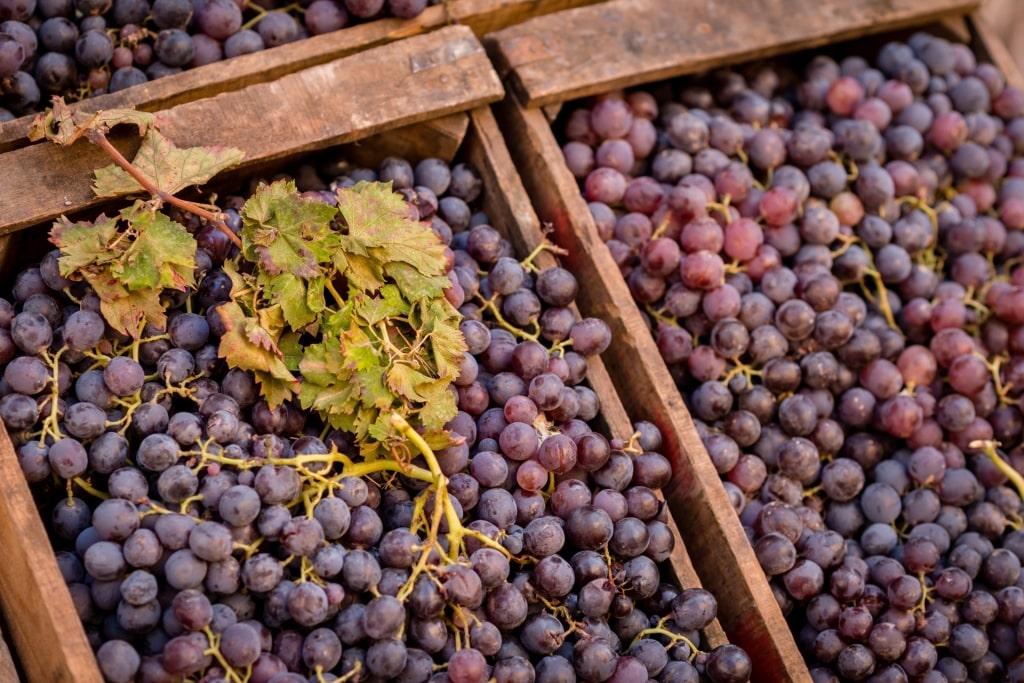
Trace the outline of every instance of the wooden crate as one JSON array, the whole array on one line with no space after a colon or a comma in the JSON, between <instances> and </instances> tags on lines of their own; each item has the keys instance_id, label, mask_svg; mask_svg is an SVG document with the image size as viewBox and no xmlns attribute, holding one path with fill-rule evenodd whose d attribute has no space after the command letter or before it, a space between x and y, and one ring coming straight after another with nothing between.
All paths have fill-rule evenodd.
<instances>
[{"instance_id":1,"label":"wooden crate","mask_svg":"<svg viewBox=\"0 0 1024 683\"><path fill-rule=\"evenodd\" d=\"M341 30L193 69L145 83L119 92L88 99L76 104L76 108L91 112L101 109L132 108L147 111L158 111L183 103L273 80L290 73L336 60L354 53L455 24L465 25L478 37L532 18L567 9L593 4L602 0L448 0L443 3L429 7L418 17L408 20L384 18L352 26ZM26 136L33 114L0 124L0 153L28 144ZM378 85L401 74L384 70L371 70L378 78ZM397 90L387 94L400 95Z\"/></svg>"},{"instance_id":2,"label":"wooden crate","mask_svg":"<svg viewBox=\"0 0 1024 683\"><path fill-rule=\"evenodd\" d=\"M181 147L216 144L235 147L244 151L246 168L363 137L381 131L474 108L502 97L502 87L479 41L468 27L453 26L367 50L270 81L160 110L161 130ZM110 163L100 148L79 144L67 150L49 144L37 144L0 154L0 168L19 170L0 183L0 235L103 204L91 193L91 171ZM139 146L138 135L113 135L111 139L129 158ZM382 74L387 74L391 87L381 88Z\"/></svg>"},{"instance_id":3,"label":"wooden crate","mask_svg":"<svg viewBox=\"0 0 1024 683\"><path fill-rule=\"evenodd\" d=\"M51 546L7 434L0 423L0 546L5 548L5 561L0 567L0 612L11 620L13 640L28 683L103 683L94 658L57 566ZM364 138L341 149L339 156L374 165L387 155L402 155L411 158L430 156L469 161L479 170L484 180L483 209L491 217L492 225L511 240L518 254L528 253L543 240L541 223L519 178L490 108L482 107ZM601 419L608 435L627 439L632 431L631 419L616 393L602 358L591 358L587 382L601 398ZM665 567L679 586L694 587L702 585L677 525L670 516L668 523L677 544ZM727 642L724 630L716 619L702 634L711 648ZM0 247L0 272L10 273L13 266L24 265L12 259L13 249ZM554 265L554 256L543 252L536 262L543 267ZM0 681L15 680L5 676L0 658ZM713 546L699 551L713 552ZM280 159L273 167L284 165ZM32 239L42 239L37 232Z\"/></svg>"},{"instance_id":4,"label":"wooden crate","mask_svg":"<svg viewBox=\"0 0 1024 683\"><path fill-rule=\"evenodd\" d=\"M571 253L565 260L582 282L579 304L585 314L605 319L613 328L613 344L603 358L629 414L655 422L666 435L676 474L669 500L689 549L716 547L716 552L692 554L699 576L720 599L719 618L731 640L755 656L754 681L810 680L807 667L707 454L680 395L623 278L598 235L587 206L550 127L564 101L746 61L880 33L929 25L931 29L971 42L976 53L999 66L1013 85L1024 84L1008 52L976 13L966 22L962 15L978 6L974 0L899 0L884 3L819 0L791 3L765 3L752 13L743 2L678 3L667 0L613 0L599 7L576 9L500 31L484 39L511 92L497 108L499 121L539 217L554 227L553 239ZM686 42L673 37L686 34Z\"/></svg>"}]
</instances>

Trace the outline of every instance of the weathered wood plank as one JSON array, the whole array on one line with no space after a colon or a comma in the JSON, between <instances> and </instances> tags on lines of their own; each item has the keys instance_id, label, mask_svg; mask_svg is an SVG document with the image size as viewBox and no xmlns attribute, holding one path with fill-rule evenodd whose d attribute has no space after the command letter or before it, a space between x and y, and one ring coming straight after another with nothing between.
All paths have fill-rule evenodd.
<instances>
[{"instance_id":1,"label":"weathered wood plank","mask_svg":"<svg viewBox=\"0 0 1024 683\"><path fill-rule=\"evenodd\" d=\"M61 575L44 527L6 431L0 424L0 545L3 549L3 568L0 572L0 604L10 628L10 635L28 681L50 681L62 683L102 683L103 679L88 644L83 627Z\"/></svg>"},{"instance_id":2,"label":"weathered wood plank","mask_svg":"<svg viewBox=\"0 0 1024 683\"><path fill-rule=\"evenodd\" d=\"M334 60L369 48L427 32L452 24L466 25L479 37L510 25L554 12L591 4L600 0L451 0L446 3L429 7L418 17L408 20L385 18L354 26L338 31L179 73L118 92L85 100L72 106L90 112L102 109L125 108L158 111L183 103L242 88L257 83L269 82L289 73ZM26 135L33 115L0 124L0 152L27 145Z\"/></svg>"},{"instance_id":3,"label":"weathered wood plank","mask_svg":"<svg viewBox=\"0 0 1024 683\"><path fill-rule=\"evenodd\" d=\"M0 680L12 683L20 683L21 679L9 647L6 640L0 640ZM7 638L6 631L2 636Z\"/></svg>"},{"instance_id":4,"label":"weathered wood plank","mask_svg":"<svg viewBox=\"0 0 1024 683\"><path fill-rule=\"evenodd\" d=\"M429 157L436 157L451 162L461 147L470 125L470 116L465 112L458 113L380 134L345 145L339 151L339 156L357 164L371 168L378 166L383 159L389 156L397 156L409 159L421 159Z\"/></svg>"},{"instance_id":5,"label":"weathered wood plank","mask_svg":"<svg viewBox=\"0 0 1024 683\"><path fill-rule=\"evenodd\" d=\"M215 144L239 148L246 153L242 168L353 140L382 131L480 106L501 97L503 87L476 38L467 27L455 26L376 48L263 83L171 108L161 114L161 130L180 147ZM81 142L67 149L50 144L22 148L0 156L0 167L19 170L0 183L0 234L42 223L62 214L100 205L90 189L92 171L109 163L101 149ZM118 139L128 153L138 146L138 139ZM241 115L245 123L235 123Z\"/></svg>"},{"instance_id":6,"label":"weathered wood plank","mask_svg":"<svg viewBox=\"0 0 1024 683\"><path fill-rule=\"evenodd\" d=\"M980 59L986 59L1000 69L1006 78L1008 83L1024 91L1024 75L1006 46L998 36L990 23L979 11L970 16L968 24L972 39L972 46Z\"/></svg>"},{"instance_id":7,"label":"weathered wood plank","mask_svg":"<svg viewBox=\"0 0 1024 683\"><path fill-rule=\"evenodd\" d=\"M744 0L705 0L701 2L681 2L677 0L614 0L600 5L570 10L498 31L485 39L496 63L527 107L537 107L650 81L659 80L723 65L831 43L860 36L920 24L976 9L980 0L775 0L752 4Z\"/></svg>"},{"instance_id":8,"label":"weathered wood plank","mask_svg":"<svg viewBox=\"0 0 1024 683\"><path fill-rule=\"evenodd\" d=\"M655 423L664 434L665 454L672 459L675 475L665 494L677 520L688 520L680 530L702 582L719 600L719 619L731 641L743 647L755 660L754 681L771 682L809 680L807 669L717 473L705 451L679 393L628 290L597 231L576 182L564 164L561 151L541 110L521 108L511 95L498 108L506 138L515 141L510 150L541 220L552 223L554 241L570 252L563 260L580 280L579 305L584 314L604 319L612 326L613 342L602 358L629 415Z\"/></svg>"},{"instance_id":9,"label":"weathered wood plank","mask_svg":"<svg viewBox=\"0 0 1024 683\"><path fill-rule=\"evenodd\" d=\"M543 240L542 227L505 144L493 114L487 107L470 112L473 124L464 152L469 161L478 169L484 181L484 209L492 221L513 244L517 254L524 255L532 252ZM627 439L632 434L632 422L618 395L607 368L600 357L588 359L587 382L601 399L601 416L612 436ZM681 587L696 587L702 585L675 521L670 515L667 523L675 540L675 546L669 560L675 578ZM704 631L705 640L713 647L729 642L717 618ZM556 265L556 259L548 252L542 252L535 261L539 267L546 268Z\"/></svg>"}]
</instances>

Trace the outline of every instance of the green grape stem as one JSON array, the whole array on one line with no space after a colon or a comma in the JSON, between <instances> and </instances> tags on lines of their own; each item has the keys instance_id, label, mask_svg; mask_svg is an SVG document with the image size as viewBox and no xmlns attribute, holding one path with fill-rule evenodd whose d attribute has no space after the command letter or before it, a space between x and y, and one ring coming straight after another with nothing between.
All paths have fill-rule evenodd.
<instances>
[{"instance_id":1,"label":"green grape stem","mask_svg":"<svg viewBox=\"0 0 1024 683\"><path fill-rule=\"evenodd\" d=\"M667 649L676 644L681 642L688 646L691 652L688 660L692 663L701 652L692 641L689 640L686 636L669 631L665 627L667 623L673 617L669 615L659 621L657 626L643 630L637 634L630 646L630 650L642 639L648 636L657 635L668 637L671 641L665 647Z\"/></svg>"},{"instance_id":2,"label":"green grape stem","mask_svg":"<svg viewBox=\"0 0 1024 683\"><path fill-rule=\"evenodd\" d=\"M992 440L981 440L979 441L972 441L968 446L973 449L980 449L1009 480L1014 486L1021 497L1024 497L1024 477L1020 473L1001 457L997 451L999 442Z\"/></svg>"},{"instance_id":3,"label":"green grape stem","mask_svg":"<svg viewBox=\"0 0 1024 683\"><path fill-rule=\"evenodd\" d=\"M225 673L225 678L228 683L248 683L251 675L251 666L246 667L245 671L241 673L229 664L220 651L220 635L214 633L209 626L205 626L202 631L208 638L210 646L203 654L212 656L223 669Z\"/></svg>"},{"instance_id":4,"label":"green grape stem","mask_svg":"<svg viewBox=\"0 0 1024 683\"><path fill-rule=\"evenodd\" d=\"M390 417L391 427L409 440L423 456L427 463L434 482L435 492L435 510L442 508L449 527L447 537L449 542L448 557L453 562L457 561L464 548L464 540L466 536L472 537L484 544L501 552L507 557L509 553L505 548L485 535L465 527L451 503L447 489L447 478L443 473L435 454L422 436L398 413L392 413Z\"/></svg>"}]
</instances>

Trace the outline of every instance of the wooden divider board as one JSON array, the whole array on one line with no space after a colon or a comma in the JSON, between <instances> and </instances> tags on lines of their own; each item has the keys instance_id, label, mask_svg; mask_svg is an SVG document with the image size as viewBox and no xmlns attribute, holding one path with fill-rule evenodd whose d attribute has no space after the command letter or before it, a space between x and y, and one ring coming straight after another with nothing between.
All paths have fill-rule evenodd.
<instances>
[{"instance_id":1,"label":"wooden divider board","mask_svg":"<svg viewBox=\"0 0 1024 683\"><path fill-rule=\"evenodd\" d=\"M596 3L601 0L449 0L444 3L429 7L417 18L406 20L388 18L376 20L337 31L190 70L142 84L122 91L84 100L72 106L83 111L93 112L101 109L132 108L148 111L159 111L179 104L273 80L289 73L337 59L366 49L455 24L467 26L479 37L507 26L554 12ZM26 135L33 116L25 116L10 122L0 123L0 152L28 145Z\"/></svg>"},{"instance_id":2,"label":"wooden divider board","mask_svg":"<svg viewBox=\"0 0 1024 683\"><path fill-rule=\"evenodd\" d=\"M563 259L581 282L577 304L585 315L601 318L612 326L612 344L601 357L628 415L655 423L664 435L664 453L672 460L675 476L666 493L674 518L687 521L680 529L685 545L695 553L690 557L703 584L718 599L720 621L730 641L744 648L754 660L754 682L809 681L809 672L716 471L707 454L676 387L616 265L598 235L589 210L575 180L564 164L561 150L541 109L524 109L510 94L499 106L499 116L506 139L515 141L509 148L540 219L553 225L553 240L571 253Z\"/></svg>"},{"instance_id":3,"label":"wooden divider board","mask_svg":"<svg viewBox=\"0 0 1024 683\"><path fill-rule=\"evenodd\" d=\"M263 83L171 108L160 113L160 130L178 146L221 145L239 148L246 154L240 169L364 137L374 133L480 106L500 98L504 89L477 39L468 27L454 26L372 49ZM77 212L109 201L95 198L91 192L92 171L111 162L99 148L83 141L65 149L51 143L34 145L0 155L0 168L13 169L0 184L0 235L44 222L66 213ZM140 142L136 134L111 138L130 159Z\"/></svg>"},{"instance_id":4,"label":"wooden divider board","mask_svg":"<svg viewBox=\"0 0 1024 683\"><path fill-rule=\"evenodd\" d=\"M52 547L6 431L0 422L0 547L4 550L0 574L0 605L11 633L18 659L29 683L104 683L87 639L84 628L60 573Z\"/></svg>"},{"instance_id":5,"label":"wooden divider board","mask_svg":"<svg viewBox=\"0 0 1024 683\"><path fill-rule=\"evenodd\" d=\"M496 64L526 106L532 108L721 66L918 24L974 10L981 0L794 0L759 2L744 0L612 0L608 3L561 12L539 19L527 21L492 34L485 39Z\"/></svg>"},{"instance_id":6,"label":"wooden divider board","mask_svg":"<svg viewBox=\"0 0 1024 683\"><path fill-rule=\"evenodd\" d=\"M512 243L517 254L530 254L544 239L541 223L519 176L492 112L487 107L470 112L473 123L467 142L466 156L482 175L484 190L484 209L493 223ZM601 398L601 415L612 437L628 439L632 432L632 421L617 392L606 366L600 357L588 358L587 382ZM676 579L683 588L703 586L674 518L671 514L667 523L675 540L675 546L668 560ZM729 642L724 630L716 618L702 633L711 648ZM542 269L557 265L555 257L548 252L543 252L535 261ZM696 552L705 552L712 548L697 548Z\"/></svg>"},{"instance_id":7,"label":"wooden divider board","mask_svg":"<svg viewBox=\"0 0 1024 683\"><path fill-rule=\"evenodd\" d=\"M980 58L986 59L1000 69L1009 84L1024 91L1024 75L1007 48L999 38L987 20L979 12L975 12L968 20L969 38L973 48Z\"/></svg>"}]
</instances>

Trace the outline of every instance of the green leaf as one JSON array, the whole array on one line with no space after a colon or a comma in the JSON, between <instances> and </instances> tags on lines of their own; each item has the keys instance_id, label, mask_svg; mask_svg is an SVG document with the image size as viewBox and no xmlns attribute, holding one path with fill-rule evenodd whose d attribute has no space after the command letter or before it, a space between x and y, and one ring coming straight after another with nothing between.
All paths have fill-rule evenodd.
<instances>
[{"instance_id":1,"label":"green leaf","mask_svg":"<svg viewBox=\"0 0 1024 683\"><path fill-rule=\"evenodd\" d=\"M236 302L232 301L221 305L218 310L226 330L221 338L218 352L232 367L252 371L262 386L264 395L272 407L292 397L299 388L299 382L292 374L283 359L284 355L277 343L280 333L279 329L267 329L258 318L248 317Z\"/></svg>"},{"instance_id":2,"label":"green leaf","mask_svg":"<svg viewBox=\"0 0 1024 683\"><path fill-rule=\"evenodd\" d=\"M117 219L101 215L93 222L84 221L73 223L63 216L56 220L50 232L50 241L62 251L59 263L62 276L68 277L85 268L109 262L117 258L117 252L110 247L119 234L117 228Z\"/></svg>"},{"instance_id":3,"label":"green leaf","mask_svg":"<svg viewBox=\"0 0 1024 683\"><path fill-rule=\"evenodd\" d=\"M287 332L282 335L278 342L278 346L282 354L282 359L289 371L293 372L298 372L300 363L304 355L305 350L301 340L302 334L295 332Z\"/></svg>"},{"instance_id":4,"label":"green leaf","mask_svg":"<svg viewBox=\"0 0 1024 683\"><path fill-rule=\"evenodd\" d=\"M385 285L379 291L380 296L371 298L361 294L354 295L356 302L356 312L365 322L369 326L373 326L387 319L405 315L410 311L410 305L402 296L398 288L394 285Z\"/></svg>"},{"instance_id":5,"label":"green leaf","mask_svg":"<svg viewBox=\"0 0 1024 683\"><path fill-rule=\"evenodd\" d=\"M161 192L173 195L190 186L204 184L219 172L236 165L245 157L241 150L220 146L180 148L153 127L146 131L140 148L132 162L132 166ZM144 188L122 168L113 164L96 171L93 189L98 197L113 197L143 192Z\"/></svg>"},{"instance_id":6,"label":"green leaf","mask_svg":"<svg viewBox=\"0 0 1024 683\"><path fill-rule=\"evenodd\" d=\"M445 274L439 274L431 276L421 272L410 264L399 262L390 262L384 269L387 275L396 282L407 298L413 300L427 298L443 297L444 290L450 286L450 282Z\"/></svg>"},{"instance_id":7,"label":"green leaf","mask_svg":"<svg viewBox=\"0 0 1024 683\"><path fill-rule=\"evenodd\" d=\"M100 310L107 323L116 330L137 339L142 331L142 322L149 322L161 330L166 327L166 314L160 299L160 293L155 290L129 290L114 277L110 276L108 272L95 273L86 271L85 278L93 288L100 300Z\"/></svg>"},{"instance_id":8,"label":"green leaf","mask_svg":"<svg viewBox=\"0 0 1024 683\"><path fill-rule=\"evenodd\" d=\"M301 199L293 182L279 181L269 185L262 185L247 202L241 213L243 224L241 237L246 258L257 263L271 276L287 273L299 278L310 279L323 275L319 264L331 262L332 251L338 241L329 228L337 213L336 209L325 203Z\"/></svg>"},{"instance_id":9,"label":"green leaf","mask_svg":"<svg viewBox=\"0 0 1024 683\"><path fill-rule=\"evenodd\" d=\"M307 282L287 274L282 274L269 281L266 291L267 299L279 305L283 318L292 329L302 329L317 319L318 312L311 309L308 304Z\"/></svg>"},{"instance_id":10,"label":"green leaf","mask_svg":"<svg viewBox=\"0 0 1024 683\"><path fill-rule=\"evenodd\" d=\"M194 263L196 242L183 225L158 212L142 212L134 215L132 225L136 235L113 271L127 288L133 290L148 288L183 290L194 283Z\"/></svg>"},{"instance_id":11,"label":"green leaf","mask_svg":"<svg viewBox=\"0 0 1024 683\"><path fill-rule=\"evenodd\" d=\"M352 255L372 258L388 276L396 279L406 298L411 300L425 296L437 296L435 278L444 275L445 247L435 233L425 226L415 229L415 222L409 219L407 207L403 199L384 184L360 182L351 188L338 191L338 209L345 220L347 232L341 239L341 245L349 255L351 269ZM366 274L367 268L358 266L361 276Z\"/></svg>"}]
</instances>

